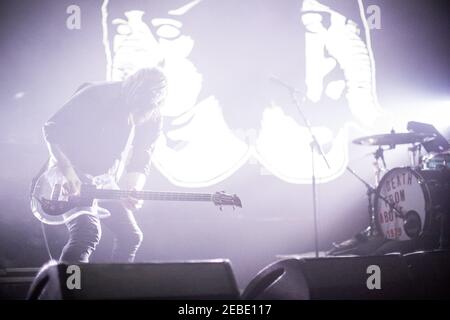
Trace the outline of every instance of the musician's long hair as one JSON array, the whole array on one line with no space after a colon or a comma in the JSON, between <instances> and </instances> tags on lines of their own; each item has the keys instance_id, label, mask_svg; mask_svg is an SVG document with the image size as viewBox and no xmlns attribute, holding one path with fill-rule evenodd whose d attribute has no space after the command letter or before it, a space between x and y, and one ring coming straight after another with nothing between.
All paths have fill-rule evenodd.
<instances>
[{"instance_id":1,"label":"musician's long hair","mask_svg":"<svg viewBox=\"0 0 450 320\"><path fill-rule=\"evenodd\" d=\"M154 67L152 68L144 68L127 77L123 82L122 87L122 93L126 104L129 108L135 118L134 120L137 124L141 124L151 119L160 118L160 108L164 102L167 92L167 78L161 67Z\"/></svg>"}]
</instances>

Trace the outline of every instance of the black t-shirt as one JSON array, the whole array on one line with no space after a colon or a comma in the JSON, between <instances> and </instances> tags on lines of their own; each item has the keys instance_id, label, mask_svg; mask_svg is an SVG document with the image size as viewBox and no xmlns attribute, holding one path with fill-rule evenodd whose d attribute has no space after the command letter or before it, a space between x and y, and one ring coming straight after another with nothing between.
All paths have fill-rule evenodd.
<instances>
[{"instance_id":1,"label":"black t-shirt","mask_svg":"<svg viewBox=\"0 0 450 320\"><path fill-rule=\"evenodd\" d=\"M69 159L77 171L85 174L98 175L106 173L114 164L116 160L120 160L121 155L125 148L133 126L129 120L129 111L121 95L121 82L103 82L83 87L48 120L43 129L45 138L49 143L57 145ZM131 156L125 171L148 174L150 163L151 150L161 130L161 118L148 120L143 124L135 127L134 137L131 144Z\"/></svg>"}]
</instances>

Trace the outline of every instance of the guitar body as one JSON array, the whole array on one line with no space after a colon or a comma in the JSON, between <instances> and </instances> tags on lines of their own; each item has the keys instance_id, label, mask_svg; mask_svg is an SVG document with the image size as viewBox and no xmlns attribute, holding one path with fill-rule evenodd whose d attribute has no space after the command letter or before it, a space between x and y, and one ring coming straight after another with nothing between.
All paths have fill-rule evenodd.
<instances>
[{"instance_id":1,"label":"guitar body","mask_svg":"<svg viewBox=\"0 0 450 320\"><path fill-rule=\"evenodd\" d=\"M102 219L111 215L106 209L98 207L97 201L90 197L71 197L63 194L62 187L67 181L59 169L55 165L49 164L47 170L40 175L35 182L31 196L31 209L34 216L43 223L51 225L61 225L81 215L86 214L95 215ZM95 188L104 186L98 185L100 184L91 186Z\"/></svg>"},{"instance_id":2,"label":"guitar body","mask_svg":"<svg viewBox=\"0 0 450 320\"><path fill-rule=\"evenodd\" d=\"M47 167L34 181L31 194L31 209L35 217L43 223L51 225L58 225L63 224L81 215L94 215L100 218L104 218L110 216L110 212L98 205L98 200L121 200L131 197L141 200L182 201L212 202L221 208L224 206L242 207L241 200L235 195L229 195L223 192L217 192L213 194L203 193L157 192L151 191L120 190L115 180L109 175L103 175L90 178L89 184L83 184L81 187L80 195L74 196L69 196L63 192L67 180L58 168L50 162Z\"/></svg>"}]
</instances>

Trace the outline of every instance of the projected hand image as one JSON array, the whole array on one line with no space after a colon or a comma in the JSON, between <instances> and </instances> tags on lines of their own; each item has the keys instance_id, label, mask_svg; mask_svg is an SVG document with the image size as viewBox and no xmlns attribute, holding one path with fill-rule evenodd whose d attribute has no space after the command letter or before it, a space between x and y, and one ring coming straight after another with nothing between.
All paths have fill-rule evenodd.
<instances>
[{"instance_id":1,"label":"projected hand image","mask_svg":"<svg viewBox=\"0 0 450 320\"><path fill-rule=\"evenodd\" d=\"M356 23L343 15L314 0L304 0L303 5L302 21L307 31L306 40L306 73L307 97L312 101L317 102L324 94L333 99L338 99L345 92L349 108L356 120L364 125L372 125L381 114L381 110L378 104L375 89L374 70L367 46L361 38L361 32ZM342 68L345 78L337 81L329 81L324 91L324 79L334 68ZM329 16L329 26L325 27L323 21L325 16ZM329 54L327 58L324 53Z\"/></svg>"},{"instance_id":2,"label":"projected hand image","mask_svg":"<svg viewBox=\"0 0 450 320\"><path fill-rule=\"evenodd\" d=\"M381 116L381 110L377 103L372 65L367 47L360 37L360 31L355 23L341 14L315 0L306 0L302 2L301 21L305 28L305 70L306 98L309 103L305 108L314 108L320 120L313 123L313 131L322 147L329 163L330 169L317 152L315 157L318 180L324 182L334 179L344 171L348 161L348 125L354 123L369 127ZM307 183L311 181L311 165L310 135L304 126L285 114L286 107L273 106L264 110L261 130L256 146L257 156L260 162L272 172L286 181L297 183ZM332 118L330 123L326 123L327 114L344 114L347 107L349 111L346 117ZM338 69L342 69L342 75L331 77Z\"/></svg>"}]
</instances>

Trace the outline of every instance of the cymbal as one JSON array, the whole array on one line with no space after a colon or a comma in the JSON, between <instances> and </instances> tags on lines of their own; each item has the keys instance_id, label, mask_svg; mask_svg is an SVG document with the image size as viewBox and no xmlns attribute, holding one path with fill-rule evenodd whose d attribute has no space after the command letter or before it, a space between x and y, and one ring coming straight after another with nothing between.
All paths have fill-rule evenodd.
<instances>
[{"instance_id":1,"label":"cymbal","mask_svg":"<svg viewBox=\"0 0 450 320\"><path fill-rule=\"evenodd\" d=\"M353 140L353 143L361 145L375 146L388 145L388 146L395 145L417 143L421 143L430 141L436 138L434 134L415 133L409 132L411 133L395 133L375 135L360 138Z\"/></svg>"}]
</instances>

